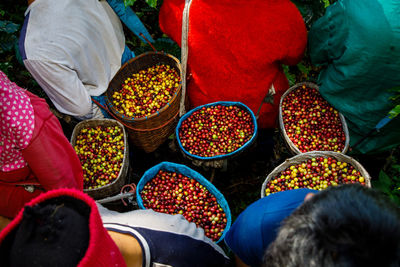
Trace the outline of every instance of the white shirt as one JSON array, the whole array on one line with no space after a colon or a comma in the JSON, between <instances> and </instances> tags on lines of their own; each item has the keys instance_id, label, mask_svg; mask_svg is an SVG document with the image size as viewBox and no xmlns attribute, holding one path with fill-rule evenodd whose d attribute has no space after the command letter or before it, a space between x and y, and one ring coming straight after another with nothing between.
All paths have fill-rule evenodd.
<instances>
[{"instance_id":1,"label":"white shirt","mask_svg":"<svg viewBox=\"0 0 400 267\"><path fill-rule=\"evenodd\" d=\"M111 8L106 1L92 0L35 0L28 8L25 14L25 20L20 39L20 50L26 67L48 96L58 110L63 113L78 117L90 116L94 109L90 97L103 94L106 90L110 81L121 66L121 59L125 46L125 39L122 26L118 17Z\"/></svg>"}]
</instances>

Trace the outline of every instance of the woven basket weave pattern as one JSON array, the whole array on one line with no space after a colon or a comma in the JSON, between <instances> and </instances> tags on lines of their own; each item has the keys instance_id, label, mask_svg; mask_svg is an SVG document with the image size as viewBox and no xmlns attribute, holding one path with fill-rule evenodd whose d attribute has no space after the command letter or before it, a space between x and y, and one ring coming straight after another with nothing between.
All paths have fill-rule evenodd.
<instances>
[{"instance_id":1,"label":"woven basket weave pattern","mask_svg":"<svg viewBox=\"0 0 400 267\"><path fill-rule=\"evenodd\" d=\"M119 91L124 83L125 79L142 70L158 64L165 64L169 65L177 71L180 76L181 71L181 67L178 59L168 54L155 52L148 52L132 59L123 65L111 81L106 93L106 100L108 108L116 117L126 125L130 140L134 143L134 145L142 149L147 153L152 152L158 148L173 132L176 126L178 120L179 106L181 95L181 83L171 100L167 105L163 107L157 112L146 117L136 118L128 117L118 112L112 103L112 96L115 91Z\"/></svg>"},{"instance_id":2,"label":"woven basket weave pattern","mask_svg":"<svg viewBox=\"0 0 400 267\"><path fill-rule=\"evenodd\" d=\"M77 124L74 129L71 138L71 143L74 148L76 144L76 139L82 129L88 128L92 128L98 126L116 126L120 127L123 131L124 148L124 152L122 165L118 177L114 181L106 185L99 188L93 189L84 189L84 192L90 196L95 199L100 199L114 195L119 193L122 187L125 183L126 185L129 166L129 148L127 140L127 135L125 129L121 123L115 120L109 119L94 119L90 120L83 121Z\"/></svg>"},{"instance_id":3,"label":"woven basket weave pattern","mask_svg":"<svg viewBox=\"0 0 400 267\"><path fill-rule=\"evenodd\" d=\"M270 180L277 176L281 172L293 165L299 164L309 159L320 157L328 158L329 157L335 158L336 160L350 164L365 178L365 183L367 187L371 187L371 178L369 174L361 164L353 158L348 156L341 153L328 151L311 151L313 152L308 152L297 155L291 158L287 159L281 164L274 169L266 178L262 185L261 192L261 197L265 197L265 192L266 186Z\"/></svg>"},{"instance_id":4,"label":"woven basket weave pattern","mask_svg":"<svg viewBox=\"0 0 400 267\"><path fill-rule=\"evenodd\" d=\"M285 97L291 92L304 85L310 88L317 89L315 90L319 91L319 87L315 84L310 82L304 82L296 84L288 89L282 96L280 100L279 109L279 124L280 130L285 141L285 143L290 151L293 155L300 154L302 153L297 147L290 139L287 134L284 126L282 110L282 104ZM342 125L345 136L346 139L344 149L340 152L344 154L348 151L349 146L349 140L350 138L347 125L344 117L340 112L339 115Z\"/></svg>"}]
</instances>

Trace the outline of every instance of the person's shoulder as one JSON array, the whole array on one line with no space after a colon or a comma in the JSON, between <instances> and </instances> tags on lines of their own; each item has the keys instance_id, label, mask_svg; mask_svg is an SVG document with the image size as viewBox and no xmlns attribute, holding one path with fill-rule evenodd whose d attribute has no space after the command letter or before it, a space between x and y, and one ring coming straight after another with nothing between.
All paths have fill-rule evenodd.
<instances>
[{"instance_id":1,"label":"person's shoulder","mask_svg":"<svg viewBox=\"0 0 400 267\"><path fill-rule=\"evenodd\" d=\"M292 203L303 202L304 199L306 195L310 193L314 193L318 192L318 191L310 189L304 188L301 189L287 190L271 194L256 201L250 205L247 209L252 209L265 208L266 206L270 207L274 209L280 209L281 207Z\"/></svg>"},{"instance_id":2,"label":"person's shoulder","mask_svg":"<svg viewBox=\"0 0 400 267\"><path fill-rule=\"evenodd\" d=\"M256 228L256 232L263 228L263 225L273 225L281 221L303 203L305 198L308 193L315 193L319 191L308 189L297 189L293 190L289 190L275 193L260 199L250 205L242 212L241 212L228 232L226 237L228 240L230 235L239 230L244 235L250 235Z\"/></svg>"}]
</instances>

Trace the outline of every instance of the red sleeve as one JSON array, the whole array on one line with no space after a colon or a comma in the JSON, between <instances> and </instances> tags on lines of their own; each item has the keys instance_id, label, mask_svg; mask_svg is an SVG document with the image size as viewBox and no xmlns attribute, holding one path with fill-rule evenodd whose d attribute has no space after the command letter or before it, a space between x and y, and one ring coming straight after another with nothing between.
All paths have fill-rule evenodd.
<instances>
[{"instance_id":1,"label":"red sleeve","mask_svg":"<svg viewBox=\"0 0 400 267\"><path fill-rule=\"evenodd\" d=\"M56 117L52 114L44 100L28 92L33 107L35 112L35 127L33 135L29 145L22 152L24 158L27 162L38 181L46 191L59 188L75 188L83 191L83 173L81 165L75 151L63 133L62 128Z\"/></svg>"}]
</instances>

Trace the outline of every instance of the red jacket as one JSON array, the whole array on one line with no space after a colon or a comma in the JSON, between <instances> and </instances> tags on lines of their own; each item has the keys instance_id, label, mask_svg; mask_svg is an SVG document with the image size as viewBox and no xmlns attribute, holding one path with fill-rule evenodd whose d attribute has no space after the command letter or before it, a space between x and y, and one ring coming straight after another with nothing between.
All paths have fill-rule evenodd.
<instances>
[{"instance_id":1,"label":"red jacket","mask_svg":"<svg viewBox=\"0 0 400 267\"><path fill-rule=\"evenodd\" d=\"M94 266L99 267L127 267L123 257L115 243L104 227L97 207L95 201L86 194L80 191L71 189L59 189L57 190L52 190L41 195L27 203L26 206L32 207L52 199L69 197L83 202L90 210L88 227L89 229L89 244L84 256L76 267L90 267ZM4 246L5 254L10 245L5 242L10 235L12 236L18 229L24 217L24 210L21 210L11 222L0 233L0 246ZM50 246L45 246L49 249L49 253L58 250L55 248L50 248ZM7 262L8 253L3 259L1 263ZM54 238L60 238L61 235L55 235ZM76 239L82 238L83 237L75 235ZM43 257L47 255L38 255L38 257ZM63 258L59 258L60 262L62 262ZM61 201L68 201L67 198ZM31 239L27 242L32 242Z\"/></svg>"},{"instance_id":2,"label":"red jacket","mask_svg":"<svg viewBox=\"0 0 400 267\"><path fill-rule=\"evenodd\" d=\"M16 171L4 172L0 171L0 215L10 218L14 217L25 204L27 202L44 191L60 188L75 188L83 191L83 171L79 160L73 148L63 133L62 128L58 120L51 112L45 100L36 96L26 90L34 110L35 118L35 126L31 140L29 144L22 152L24 159L29 165ZM42 189L36 189L33 193L29 192L21 185L26 184L36 184Z\"/></svg>"},{"instance_id":3,"label":"red jacket","mask_svg":"<svg viewBox=\"0 0 400 267\"><path fill-rule=\"evenodd\" d=\"M238 101L245 104L256 113L273 82L276 93L274 97L274 105L268 104L263 105L260 113L259 126L263 128L275 127L280 97L288 87L288 82L283 72L281 64L296 65L301 59L305 50L307 39L306 27L300 14L295 5L288 0L193 0L190 8L189 35L188 74L192 73L192 77L188 83L187 90L191 106L193 107L217 101ZM164 0L159 16L160 26L163 31L180 45L181 41L182 16L185 0Z\"/></svg>"}]
</instances>

